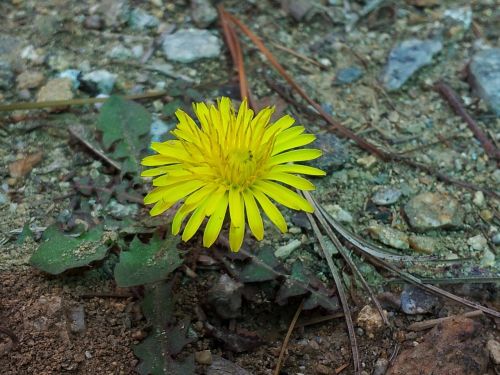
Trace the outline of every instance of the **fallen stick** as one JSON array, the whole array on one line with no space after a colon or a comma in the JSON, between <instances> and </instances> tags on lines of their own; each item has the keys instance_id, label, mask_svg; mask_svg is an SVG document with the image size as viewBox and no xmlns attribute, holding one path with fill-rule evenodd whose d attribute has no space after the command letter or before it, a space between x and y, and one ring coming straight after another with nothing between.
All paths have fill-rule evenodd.
<instances>
[{"instance_id":1,"label":"fallen stick","mask_svg":"<svg viewBox=\"0 0 500 375\"><path fill-rule=\"evenodd\" d=\"M496 160L500 160L500 152L481 129L476 122L468 112L455 92L451 87L444 82L440 81L435 84L435 88L448 103L454 111L457 114L464 120L476 138L478 139L488 156Z\"/></svg>"},{"instance_id":2,"label":"fallen stick","mask_svg":"<svg viewBox=\"0 0 500 375\"><path fill-rule=\"evenodd\" d=\"M451 319L455 317L460 316L471 318L481 316L483 316L483 312L480 310L473 311L458 315L454 315L442 318L432 319L424 321L414 323L407 327L408 330L415 331L421 331L429 329L434 327L439 324L443 322Z\"/></svg>"}]
</instances>

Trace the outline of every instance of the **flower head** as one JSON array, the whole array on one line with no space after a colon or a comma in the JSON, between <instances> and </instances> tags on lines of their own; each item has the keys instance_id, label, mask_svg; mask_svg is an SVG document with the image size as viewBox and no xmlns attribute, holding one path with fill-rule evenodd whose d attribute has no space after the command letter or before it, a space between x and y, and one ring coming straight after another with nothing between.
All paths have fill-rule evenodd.
<instances>
[{"instance_id":1,"label":"flower head","mask_svg":"<svg viewBox=\"0 0 500 375\"><path fill-rule=\"evenodd\" d=\"M144 198L145 204L154 204L150 212L152 216L161 214L179 201L184 200L173 219L172 228L174 236L180 232L183 221L190 215L182 234L182 240L187 241L197 232L206 217L208 217L203 236L203 244L207 247L212 245L220 232L228 210L230 219L229 242L232 251L238 251L243 241L246 222L256 239L261 240L265 236L261 211L283 232L288 231L285 220L273 201L292 209L313 212L313 208L306 200L286 186L302 190L314 190L314 184L297 174L320 176L326 173L316 168L295 163L319 158L321 151L314 149L296 149L315 141L314 135L304 133L304 126L293 126L294 119L287 115L274 122L270 122L274 108L267 107L255 115L244 99L236 113L229 98L222 97L218 102L218 106L194 103L194 110L200 126L186 113L180 109L175 112L179 122L172 134L177 138L163 142L153 142L151 147L157 154L143 158L142 165L155 167L143 172L141 176L152 177L155 188Z\"/></svg>"}]
</instances>

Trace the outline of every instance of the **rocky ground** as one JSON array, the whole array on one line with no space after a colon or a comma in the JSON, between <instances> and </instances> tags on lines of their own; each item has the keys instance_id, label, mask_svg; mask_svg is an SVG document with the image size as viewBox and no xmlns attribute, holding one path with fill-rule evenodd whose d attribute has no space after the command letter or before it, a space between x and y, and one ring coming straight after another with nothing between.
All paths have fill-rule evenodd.
<instances>
[{"instance_id":1,"label":"rocky ground","mask_svg":"<svg viewBox=\"0 0 500 375\"><path fill-rule=\"evenodd\" d=\"M435 172L431 174L399 162L383 162L345 138L335 135L313 108L304 103L270 67L251 41L242 37L248 80L257 105L276 105L277 112L291 114L313 134L326 154L315 164L329 173L315 182L318 188L313 194L327 212L353 232L402 255L433 255L440 261L414 264L407 269L425 279L455 279L452 291L498 310L499 244L500 240L498 145L500 141L500 29L500 9L494 0L441 2L432 0L380 1L231 0L218 2L258 34L296 81L328 114L380 149L430 166ZM148 328L139 304L142 291L117 288L106 264L50 277L27 264L46 228L55 223L64 229L102 223L125 238L136 233L150 233L167 219L151 220L140 201L148 185L119 176L105 157L89 150L82 139L92 139L94 152L101 141L96 125L100 106L91 105L45 110L20 110L0 112L0 327L10 329L19 340L18 345L0 330L0 370L6 374L133 374L139 362L131 349L148 335ZM9 0L0 2L0 104L90 98L112 94L133 95L166 90L166 95L141 102L152 115L150 140L164 139L175 124L172 114L177 106L189 108L191 100L212 100L223 95L239 100L238 81L218 23L215 2L150 0L60 1ZM384 329L376 312L366 307L368 301L346 269L341 270L353 304L364 374L493 374L499 371L500 356L498 322L486 317L456 318L426 332L407 329L410 323L461 313L468 310L423 293L355 258L367 280L379 292L392 329ZM194 353L199 374L272 374L284 336L301 298L290 298L280 307L267 287L247 282L221 294L220 285L232 285L225 272L225 259L213 254L225 248L200 253L196 240L183 246L187 259L197 255L197 269L183 268L177 276L175 316L190 321L191 341L180 356ZM352 374L350 345L342 317L312 324L329 312L324 307L303 312L290 341L281 374ZM261 244L250 240L244 245L251 250L268 248L288 272L298 261L320 282L332 288L331 274L305 216L286 211L290 232L284 235L270 228ZM490 143L490 151L434 88L437 81L449 84ZM468 184L465 188L438 177L437 172ZM218 311L221 301L230 303L234 315ZM19 241L26 223L35 236ZM469 284L482 278L490 283Z\"/></svg>"}]
</instances>

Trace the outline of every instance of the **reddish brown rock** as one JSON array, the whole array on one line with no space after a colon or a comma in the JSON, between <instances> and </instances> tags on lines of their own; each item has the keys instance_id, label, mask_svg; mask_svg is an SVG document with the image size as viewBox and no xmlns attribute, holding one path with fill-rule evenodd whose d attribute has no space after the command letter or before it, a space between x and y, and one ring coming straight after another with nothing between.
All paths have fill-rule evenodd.
<instances>
[{"instance_id":1,"label":"reddish brown rock","mask_svg":"<svg viewBox=\"0 0 500 375\"><path fill-rule=\"evenodd\" d=\"M457 317L444 322L436 327L426 335L421 343L413 348L405 350L398 356L393 366L388 370L387 375L434 375L438 374L447 375L481 375L485 373L488 361L488 354L485 349L485 344L481 336L481 325L473 320L461 317Z\"/></svg>"}]
</instances>

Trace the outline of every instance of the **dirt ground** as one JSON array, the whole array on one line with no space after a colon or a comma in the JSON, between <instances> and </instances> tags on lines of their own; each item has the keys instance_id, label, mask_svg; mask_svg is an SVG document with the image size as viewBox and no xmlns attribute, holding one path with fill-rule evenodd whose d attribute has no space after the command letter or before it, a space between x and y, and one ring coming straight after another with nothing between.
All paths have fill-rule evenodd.
<instances>
[{"instance_id":1,"label":"dirt ground","mask_svg":"<svg viewBox=\"0 0 500 375\"><path fill-rule=\"evenodd\" d=\"M487 191L499 191L500 171L465 124L434 89L434 83L442 79L455 89L467 108L496 146L500 140L500 120L474 92L466 79L467 63L482 45L498 47L500 10L494 1L388 1L363 17L347 31L346 2L359 14L366 2L319 1L300 18L300 1L281 2L299 7L291 9L277 1L221 1L221 3L259 35L297 82L335 118L358 135L389 152L407 155L457 180L473 184L477 189L466 189L401 163L380 161L344 138L330 138L327 124L276 75L248 39L242 39L251 91L259 103L275 104L283 113L290 113L319 139L326 152L319 166L329 172L325 178L316 180L315 199L354 233L406 255L422 255L409 246L398 247L393 238L425 237L426 253L437 257L441 262L409 265L408 270L424 278L456 279L447 289L499 310L498 267L499 200ZM153 221L138 200L103 195L123 182L111 167L68 133L68 127L79 123L95 135L99 108L90 105L54 111L30 111L0 112L0 327L9 331L0 331L0 374L135 374L139 361L132 348L146 338L150 330L141 310L142 288L117 288L113 278L114 257L55 277L30 267L28 260L37 248L44 229L54 224L69 230L82 223L103 224L126 240L136 233L146 236L167 221L164 217ZM34 102L46 84L68 68L85 72L103 69L116 75L114 92L127 95L165 88L169 95L141 103L168 127L176 124L166 106L175 101L188 108L194 97L209 101L224 94L239 99L236 75L225 45L216 56L189 63L168 61L172 69L165 75L157 70L167 60L158 46L145 64L141 60L161 36L186 27L206 28L223 40L217 20L201 27L192 20L198 1L102 1L107 4L124 4L146 11L159 21L155 26L134 26L95 1L9 0L0 2L0 103ZM245 285L238 317L227 319L220 316L206 297L228 265L213 253L228 250L218 245L194 263L190 261L175 272L175 318L190 320L189 342L178 357L196 353L196 372L212 374L210 363L220 356L254 375L273 374L286 331L302 298L290 298L283 307L274 302L278 283ZM378 294L386 291L384 304L392 328L370 330L355 323L363 374L384 374L388 363L394 364L400 354L425 342L427 331L415 332L406 329L411 323L467 312L464 307L441 300L423 314L406 314L398 305L404 285L392 275L368 266L362 272ZM332 313L322 308L302 312L288 346L281 374L352 374L350 342L342 316L314 324L315 320ZM304 218L285 210L291 232L284 235L270 228L261 244L249 239L245 246L255 252L268 245L276 249L298 240L300 244L282 263L287 270L299 259L321 282L333 289L330 271ZM400 40L440 37L444 46L428 65L414 73L402 88L390 93L379 82L392 46ZM414 197L429 191L458 201L463 217L461 225L416 232L407 219L407 205ZM498 321L485 316L475 318L463 341L479 350L462 356L480 364L467 373L481 375L498 373L486 342L499 339ZM346 266L339 261L355 317L369 300L355 284ZM245 342L249 349L239 352L208 330L206 321L225 332L237 333L237 343ZM447 11L470 5L473 22L467 25L447 21ZM389 187L399 191L397 200L390 205L374 204L376 193ZM355 67L361 71L360 77L349 83L338 83L340 70ZM140 198L149 187L126 179L126 192ZM184 254L198 253L200 238L182 246ZM415 363L440 361L423 350L416 354ZM98 93L81 87L71 91L74 98L94 96ZM19 234L27 223L35 236L19 243ZM13 173L12 165L23 159L22 173ZM82 180L94 186L89 195L82 190ZM466 284L486 276L488 283ZM135 50L143 51L138 58L125 54ZM113 47L127 56L109 54ZM392 228L392 238L379 228ZM210 350L210 362L201 357Z\"/></svg>"}]
</instances>

